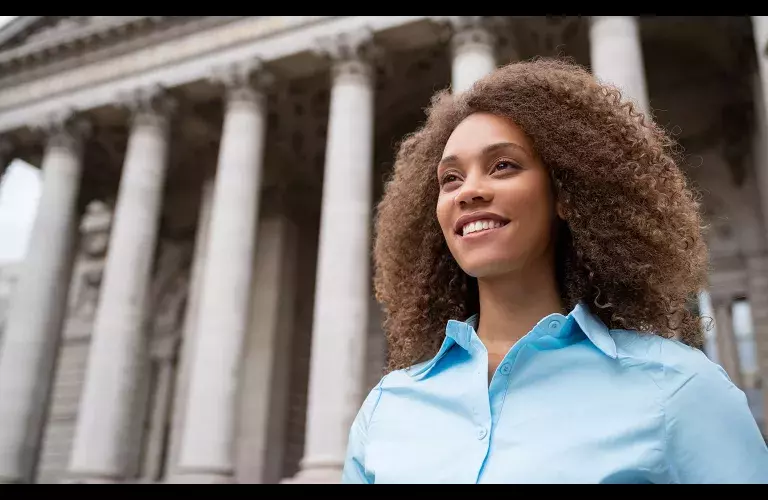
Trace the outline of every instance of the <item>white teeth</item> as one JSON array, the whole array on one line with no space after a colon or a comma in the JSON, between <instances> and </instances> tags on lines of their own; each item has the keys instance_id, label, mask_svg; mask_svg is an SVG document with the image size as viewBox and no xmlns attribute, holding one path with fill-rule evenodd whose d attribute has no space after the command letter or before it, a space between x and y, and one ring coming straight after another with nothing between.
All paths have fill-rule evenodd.
<instances>
[{"instance_id":1,"label":"white teeth","mask_svg":"<svg viewBox=\"0 0 768 500\"><path fill-rule=\"evenodd\" d=\"M483 220L481 221L477 221L466 224L462 229L462 235L464 236L478 231L498 228L504 225L500 221L488 220Z\"/></svg>"}]
</instances>

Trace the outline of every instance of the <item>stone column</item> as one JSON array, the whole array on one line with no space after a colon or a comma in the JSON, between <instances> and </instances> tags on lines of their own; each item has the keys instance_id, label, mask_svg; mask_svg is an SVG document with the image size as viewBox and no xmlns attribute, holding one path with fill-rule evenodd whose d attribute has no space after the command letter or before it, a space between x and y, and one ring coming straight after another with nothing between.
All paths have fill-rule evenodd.
<instances>
[{"instance_id":1,"label":"stone column","mask_svg":"<svg viewBox=\"0 0 768 500\"><path fill-rule=\"evenodd\" d=\"M228 68L221 76L228 92L211 212L211 218L200 300L198 321L191 375L176 481L214 483L233 482L235 457L237 397L243 343L249 319L250 291L258 214L266 125L266 102L260 87L267 83L257 61Z\"/></svg>"},{"instance_id":2,"label":"stone column","mask_svg":"<svg viewBox=\"0 0 768 500\"><path fill-rule=\"evenodd\" d=\"M186 305L183 329L181 351L175 379L174 399L172 407L171 428L165 467L169 479L175 476L177 468L179 452L184 421L184 413L188 397L191 364L194 357L195 339L204 267L206 258L206 243L208 239L210 224L210 212L213 196L213 179L207 179L203 182L194 248L194 254L190 279L189 299Z\"/></svg>"},{"instance_id":3,"label":"stone column","mask_svg":"<svg viewBox=\"0 0 768 500\"><path fill-rule=\"evenodd\" d=\"M768 100L768 16L752 16L753 30L756 49L757 69L753 82L753 96L755 115L755 131L753 139L753 154L763 216L762 219L768 235Z\"/></svg>"},{"instance_id":4,"label":"stone column","mask_svg":"<svg viewBox=\"0 0 768 500\"><path fill-rule=\"evenodd\" d=\"M634 101L639 111L649 116L650 110L638 22L637 18L632 16L593 16L590 21L589 33L591 64L593 74L603 82L612 84L621 89L623 96Z\"/></svg>"},{"instance_id":5,"label":"stone column","mask_svg":"<svg viewBox=\"0 0 768 500\"><path fill-rule=\"evenodd\" d=\"M369 267L373 158L374 90L371 65L363 58L370 40L363 32L336 39L334 45L328 45L328 52L334 59L323 187L309 382L304 456L296 482L339 482L345 454L349 428L362 400L367 315L371 290Z\"/></svg>"},{"instance_id":6,"label":"stone column","mask_svg":"<svg viewBox=\"0 0 768 500\"><path fill-rule=\"evenodd\" d=\"M72 269L78 214L77 204L82 172L82 142L88 126L81 120L60 117L50 123L48 129L49 137L42 163L42 191L28 251L10 309L6 329L0 351L0 482L31 482L37 453L39 449L54 371Z\"/></svg>"},{"instance_id":7,"label":"stone column","mask_svg":"<svg viewBox=\"0 0 768 500\"><path fill-rule=\"evenodd\" d=\"M763 416L768 418L768 255L762 254L747 258L748 295L753 325L753 332L759 375L762 382L763 402Z\"/></svg>"},{"instance_id":8,"label":"stone column","mask_svg":"<svg viewBox=\"0 0 768 500\"><path fill-rule=\"evenodd\" d=\"M768 96L768 16L751 16L753 28L753 36L756 48L758 63L758 70L762 78L764 93Z\"/></svg>"},{"instance_id":9,"label":"stone column","mask_svg":"<svg viewBox=\"0 0 768 500\"><path fill-rule=\"evenodd\" d=\"M724 369L734 384L743 388L743 381L737 341L733 328L732 305L731 301L723 298L717 298L713 297L713 305L715 320L715 336L719 363Z\"/></svg>"},{"instance_id":10,"label":"stone column","mask_svg":"<svg viewBox=\"0 0 768 500\"><path fill-rule=\"evenodd\" d=\"M297 227L281 209L272 213L263 213L259 226L259 236L254 263L251 320L243 351L244 364L239 392L237 481L241 483L274 483L282 479L281 475L290 384L291 349L295 310L294 305ZM271 201L263 206L272 208L279 207L281 203L270 195Z\"/></svg>"},{"instance_id":11,"label":"stone column","mask_svg":"<svg viewBox=\"0 0 768 500\"><path fill-rule=\"evenodd\" d=\"M147 352L145 322L147 291L151 276L167 167L169 114L173 102L157 88L138 91L129 103L134 113L115 209L114 225L111 233L100 298L95 316L86 374L69 465L71 477L87 482L112 482L124 479L129 463L134 438L132 421L140 416L134 411L141 372L147 367Z\"/></svg>"},{"instance_id":12,"label":"stone column","mask_svg":"<svg viewBox=\"0 0 768 500\"><path fill-rule=\"evenodd\" d=\"M453 32L451 38L452 75L452 88L455 93L462 92L467 89L476 81L495 70L497 66L495 52L496 37L492 33L487 16L450 16L446 18Z\"/></svg>"},{"instance_id":13,"label":"stone column","mask_svg":"<svg viewBox=\"0 0 768 500\"><path fill-rule=\"evenodd\" d=\"M758 181L763 224L768 235L768 32L768 16L752 16L753 34L756 49L757 69L757 80L754 85L753 94L755 105L756 127L754 139L754 152L756 177ZM768 422L768 255L758 255L747 259L749 287L749 299L754 329L754 338L757 362L763 395L763 416Z\"/></svg>"}]
</instances>

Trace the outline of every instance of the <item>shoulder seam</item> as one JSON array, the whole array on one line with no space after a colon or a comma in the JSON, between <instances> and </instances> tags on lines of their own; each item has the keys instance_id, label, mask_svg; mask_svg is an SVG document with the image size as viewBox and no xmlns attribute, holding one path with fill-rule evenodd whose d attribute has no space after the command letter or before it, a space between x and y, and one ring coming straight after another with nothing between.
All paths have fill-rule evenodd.
<instances>
[{"instance_id":1,"label":"shoulder seam","mask_svg":"<svg viewBox=\"0 0 768 500\"><path fill-rule=\"evenodd\" d=\"M384 380L393 372L390 372L383 377L379 382L374 389L378 391L378 394L371 410L370 415L366 424L366 428L367 430L373 418L375 412L378 407L382 394L382 387Z\"/></svg>"},{"instance_id":2,"label":"shoulder seam","mask_svg":"<svg viewBox=\"0 0 768 500\"><path fill-rule=\"evenodd\" d=\"M668 418L666 406L667 398L665 394L664 389L654 378L651 374L645 374L657 388L660 395L659 399L662 415L662 429L663 433L662 452L663 467L669 471L671 482L676 482L677 474L668 460L668 450L669 446L668 431ZM665 367L664 363L659 362L658 370L661 371L662 379L664 378ZM647 362L648 358L643 360Z\"/></svg>"},{"instance_id":3,"label":"shoulder seam","mask_svg":"<svg viewBox=\"0 0 768 500\"><path fill-rule=\"evenodd\" d=\"M670 478L670 482L677 482L678 473L674 469L674 465L669 459L669 441L667 403L667 397L662 387L656 384L661 393L660 401L663 419L663 446L662 455L664 462L664 466L669 472ZM664 376L666 368L664 364L660 362L660 369L662 373L662 379Z\"/></svg>"}]
</instances>

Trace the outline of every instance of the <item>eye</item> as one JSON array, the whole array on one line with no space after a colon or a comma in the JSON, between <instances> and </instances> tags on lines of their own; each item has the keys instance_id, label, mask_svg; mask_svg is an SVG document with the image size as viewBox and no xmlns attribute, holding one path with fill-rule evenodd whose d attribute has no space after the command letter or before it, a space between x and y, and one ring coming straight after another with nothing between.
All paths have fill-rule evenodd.
<instances>
[{"instance_id":1,"label":"eye","mask_svg":"<svg viewBox=\"0 0 768 500\"><path fill-rule=\"evenodd\" d=\"M440 185L443 186L460 180L458 176L454 173L450 172L446 172L441 178L440 181Z\"/></svg>"},{"instance_id":2,"label":"eye","mask_svg":"<svg viewBox=\"0 0 768 500\"><path fill-rule=\"evenodd\" d=\"M518 165L508 160L498 160L494 165L492 169L492 173L499 171L515 170L520 169Z\"/></svg>"}]
</instances>

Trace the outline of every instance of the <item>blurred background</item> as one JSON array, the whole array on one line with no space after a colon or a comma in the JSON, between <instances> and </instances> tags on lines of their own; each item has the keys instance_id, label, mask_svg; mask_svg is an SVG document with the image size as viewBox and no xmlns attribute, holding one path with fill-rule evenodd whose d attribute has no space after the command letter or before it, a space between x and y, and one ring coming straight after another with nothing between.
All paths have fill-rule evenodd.
<instances>
[{"instance_id":1,"label":"blurred background","mask_svg":"<svg viewBox=\"0 0 768 500\"><path fill-rule=\"evenodd\" d=\"M768 141L766 110L768 21L760 17L245 16L0 16L0 389L0 482L309 482L338 480L349 426L363 398L380 377L387 357L380 309L372 297L370 249L372 217L399 140L422 122L431 94L449 86L458 93L498 65L539 56L569 57L617 87L673 134L685 151L685 173L701 193L711 253L710 287L700 293L699 308L709 318L705 350L746 393L755 418L765 433L768 369Z\"/></svg>"}]
</instances>

